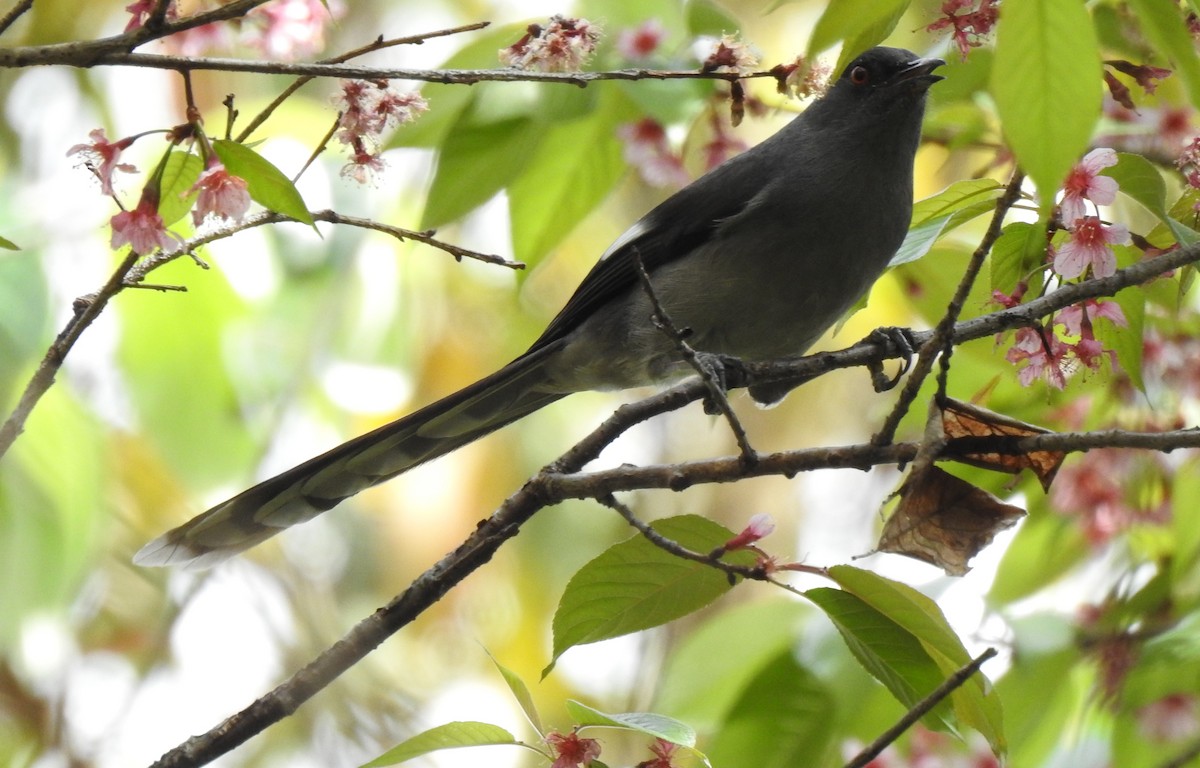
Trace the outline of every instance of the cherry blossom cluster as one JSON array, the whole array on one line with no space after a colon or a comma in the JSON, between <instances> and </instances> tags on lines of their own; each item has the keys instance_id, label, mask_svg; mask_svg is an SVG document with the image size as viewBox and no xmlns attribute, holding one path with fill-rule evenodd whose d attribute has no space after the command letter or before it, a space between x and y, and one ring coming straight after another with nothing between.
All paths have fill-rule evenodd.
<instances>
[{"instance_id":1,"label":"cherry blossom cluster","mask_svg":"<svg viewBox=\"0 0 1200 768\"><path fill-rule=\"evenodd\" d=\"M551 749L554 759L550 768L586 768L599 758L601 751L601 746L598 740L580 737L576 732L565 734L557 732L551 732L545 736L545 741Z\"/></svg>"},{"instance_id":2,"label":"cherry blossom cluster","mask_svg":"<svg viewBox=\"0 0 1200 768\"><path fill-rule=\"evenodd\" d=\"M293 59L312 55L325 47L325 32L330 22L344 14L345 6L341 0L273 0L249 11L240 24L240 41L275 59ZM176 33L163 40L167 46L186 56L195 56L215 48L230 47L235 41L230 24L214 23ZM124 9L131 15L124 31L131 31L145 26L159 0L136 0ZM179 17L177 3L173 0L167 5L166 20L173 21Z\"/></svg>"},{"instance_id":3,"label":"cherry blossom cluster","mask_svg":"<svg viewBox=\"0 0 1200 768\"><path fill-rule=\"evenodd\" d=\"M550 748L553 759L550 768L586 768L594 763L599 764L598 759L601 753L601 743L594 739L580 737L576 731L566 734L551 732L543 738ZM657 737L648 748L653 757L637 764L636 768L677 768L673 762L679 745Z\"/></svg>"},{"instance_id":4,"label":"cherry blossom cluster","mask_svg":"<svg viewBox=\"0 0 1200 768\"><path fill-rule=\"evenodd\" d=\"M161 199L161 182L165 161L155 172L143 189L137 205L132 209L122 210L111 218L111 247L115 249L128 245L136 254L145 255L159 248L168 252L177 247L180 238L167 230L158 210ZM200 140L206 168L183 196L197 195L191 214L197 227L208 217L240 222L249 209L250 199L247 181L229 173L205 141ZM128 137L110 143L103 129L94 129L89 135L91 141L71 147L66 155L79 155L84 165L99 179L102 193L116 198L112 176L117 171L128 173L137 172L132 164L120 162L120 156L139 136Z\"/></svg>"},{"instance_id":5,"label":"cherry blossom cluster","mask_svg":"<svg viewBox=\"0 0 1200 768\"><path fill-rule=\"evenodd\" d=\"M978 0L978 7L975 0L945 0L941 7L942 17L927 26L926 31L937 32L947 29L952 30L952 36L964 62L971 48L982 45L986 36L990 34L998 19L999 0Z\"/></svg>"},{"instance_id":6,"label":"cherry blossom cluster","mask_svg":"<svg viewBox=\"0 0 1200 768\"><path fill-rule=\"evenodd\" d=\"M527 28L525 35L515 43L498 51L501 64L518 69L551 72L569 72L578 71L592 55L600 38L600 29L586 19L554 15L545 26L531 23Z\"/></svg>"},{"instance_id":7,"label":"cherry blossom cluster","mask_svg":"<svg viewBox=\"0 0 1200 768\"><path fill-rule=\"evenodd\" d=\"M1075 520L1091 545L1099 547L1138 524L1164 525L1170 521L1171 509L1170 489L1173 472L1163 457L1153 453L1115 449L1100 449L1088 452L1086 460L1067 464L1057 475L1051 490L1051 505L1056 513ZM1163 492L1159 494L1144 493L1147 482ZM1146 483L1130 483L1131 477L1138 477Z\"/></svg>"},{"instance_id":8,"label":"cherry blossom cluster","mask_svg":"<svg viewBox=\"0 0 1200 768\"><path fill-rule=\"evenodd\" d=\"M1116 152L1109 148L1098 148L1089 152L1068 174L1059 204L1059 218L1068 234L1066 242L1048 245L1051 271L1061 280L1109 276L1115 273L1117 261L1112 246L1127 244L1132 240L1128 229L1120 223L1105 223L1099 216L1099 205L1112 205L1119 187L1115 179L1103 175L1102 171L1117 164ZM1093 321L1103 319L1121 327L1127 324L1119 305L1112 301L1088 300L1062 310L1043 324L1019 329L1005 358L1021 367L1017 378L1025 387L1040 379L1056 389L1063 389L1070 374L1081 367L1097 371L1105 358L1115 365L1115 352L1105 349L1094 333ZM1021 281L1011 295L995 290L992 300L1006 308L1020 304L1028 286Z\"/></svg>"},{"instance_id":9,"label":"cherry blossom cluster","mask_svg":"<svg viewBox=\"0 0 1200 768\"><path fill-rule=\"evenodd\" d=\"M745 75L753 72L758 68L761 56L751 44L738 40L735 35L726 35L717 40L702 39L697 45L708 45L711 50L703 60L701 71L707 73L711 72L740 74Z\"/></svg>"},{"instance_id":10,"label":"cherry blossom cluster","mask_svg":"<svg viewBox=\"0 0 1200 768\"><path fill-rule=\"evenodd\" d=\"M398 92L385 82L350 80L343 83L341 92L335 100L340 112L336 138L351 149L351 160L342 170L342 175L361 184L369 183L384 167L384 162L380 156L383 135L388 129L412 122L428 108L427 102L416 92Z\"/></svg>"},{"instance_id":11,"label":"cherry blossom cluster","mask_svg":"<svg viewBox=\"0 0 1200 768\"><path fill-rule=\"evenodd\" d=\"M791 64L778 65L770 70L777 80L779 93L800 99L823 96L830 86L831 67L819 60L798 56Z\"/></svg>"}]
</instances>

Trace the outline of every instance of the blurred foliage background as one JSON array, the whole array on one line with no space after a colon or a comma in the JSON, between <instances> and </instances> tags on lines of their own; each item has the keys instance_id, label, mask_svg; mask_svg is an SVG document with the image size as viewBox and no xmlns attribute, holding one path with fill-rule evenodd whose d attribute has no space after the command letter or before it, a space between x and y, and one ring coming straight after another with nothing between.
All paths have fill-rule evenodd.
<instances>
[{"instance_id":1,"label":"blurred foliage background","mask_svg":"<svg viewBox=\"0 0 1200 768\"><path fill-rule=\"evenodd\" d=\"M576 395L467 448L388 483L210 573L135 569L129 558L146 540L253 483L494 371L529 345L608 243L671 190L648 184L630 163L618 129L648 116L660 121L694 175L717 127L753 145L799 109L766 79L746 83L765 109L730 129L725 85L700 81L602 82L583 88L521 83L422 86L430 111L390 140L385 173L365 187L338 176L346 157L327 151L298 183L309 205L413 228L437 226L440 239L528 263L518 272L348 228L279 225L246 231L153 274L151 281L187 291L126 290L85 336L0 470L0 761L16 766L143 765L246 705L314 656L445 554L525 479L637 393ZM549 622L562 587L578 567L630 532L608 509L574 502L542 513L486 567L293 716L222 761L222 765L356 765L417 730L451 720L482 719L526 733L488 654L527 679L544 715L566 732L565 698L578 698L610 711L655 708L700 728L717 766L772 764L765 755L792 754L789 764L830 765L892 723L903 708L857 666L830 625L810 607L762 586L745 586L701 614L656 631L569 651L546 680L535 682L550 653ZM1030 518L983 555L965 580L887 555L866 562L935 596L969 646L1000 645L1004 657L987 667L1006 705L1013 766L1159 766L1195 733L1200 645L1194 608L1200 528L1192 515L1139 521L1097 544L1078 519L1051 509L1041 491L978 471L962 474L1031 506ZM0 254L0 402L11 405L78 297L98 288L115 262L104 225L115 209L66 152L99 125L116 138L184 121L180 78L153 70L34 68L0 73L0 233L22 249ZM563 12L594 20L607 32L592 68L627 67L614 46L619 32L658 18L666 32L654 66L696 68L695 38L737 31L761 50L766 67L800 54L827 4L656 0L356 2L342 8L319 55L332 55L374 40L490 19L489 29L391 49L363 61L410 67L490 67L530 22ZM779 557L832 565L871 550L897 472L883 467L635 495L630 501L645 518L696 512L739 530L754 513L770 513L780 526L769 547ZM913 2L887 42L947 57L947 80L932 90L926 146L917 158L917 198L995 167L999 136L986 88L991 51L983 47L964 61L925 27L939 17L941 2ZM958 350L951 393L1030 421L1096 427L1127 415L1128 380L1113 371L1074 379L1065 393L1020 386L1002 348L985 340ZM863 441L890 406L858 370L813 381L770 412L734 401L759 451ZM879 325L923 326L937 319L982 228L982 219L879 282L868 306L821 346L844 346ZM727 428L694 407L644 425L604 454L601 463L681 461L736 452ZM257 149L291 175L334 121L334 82L309 83L256 133ZM5 38L8 45L62 42L120 32L127 18L119 3L41 0ZM192 81L210 133L220 134L229 93L244 121L272 99L288 78L200 71ZM1190 458L1172 458L1170 481L1140 483L1136 461L1111 469L1149 507L1192 509L1200 489ZM946 765L990 765L979 742L917 730L886 765L930 754ZM1129 6L1113 2L1092 9L1104 46L1129 57ZM802 701L809 717L775 721L780 733L752 729L763 702ZM436 764L524 764L516 749L441 753ZM1148 646L1120 658L1120 640L1167 611L1172 619ZM1166 733L1145 728L1144 707L1169 700L1182 726ZM1191 108L1178 79L1165 81L1146 109ZM644 744L605 744L610 766L644 760ZM1124 657L1128 687L1116 705L1099 693ZM144 174L162 150L150 136L128 152ZM142 175L128 175L117 189L132 206ZM984 313L991 288L980 284L966 314ZM1151 227L1143 210L1120 210L1133 229ZM262 55L235 41L217 55ZM1186 417L1195 402L1175 397L1170 408Z\"/></svg>"}]
</instances>

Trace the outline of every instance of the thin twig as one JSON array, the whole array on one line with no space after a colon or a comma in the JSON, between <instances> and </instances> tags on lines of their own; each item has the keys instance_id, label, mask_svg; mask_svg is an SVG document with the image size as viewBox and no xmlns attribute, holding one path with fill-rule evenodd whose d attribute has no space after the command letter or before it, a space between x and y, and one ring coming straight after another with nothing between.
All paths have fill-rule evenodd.
<instances>
[{"instance_id":1,"label":"thin twig","mask_svg":"<svg viewBox=\"0 0 1200 768\"><path fill-rule=\"evenodd\" d=\"M844 768L862 768L867 765L889 745L896 741L906 730L917 722L943 700L968 681L986 661L997 655L995 648L989 648L950 676L932 692L907 711L900 720L846 764Z\"/></svg>"},{"instance_id":2,"label":"thin twig","mask_svg":"<svg viewBox=\"0 0 1200 768\"><path fill-rule=\"evenodd\" d=\"M509 260L497 255L483 253L464 248L435 238L435 230L416 231L385 224L374 220L341 214L331 210L310 212L314 220L368 229L387 234L399 240L410 240L430 246L449 254L459 261L466 258L516 270L524 269L526 265L522 262ZM279 220L287 220L285 216Z\"/></svg>"},{"instance_id":3,"label":"thin twig","mask_svg":"<svg viewBox=\"0 0 1200 768\"><path fill-rule=\"evenodd\" d=\"M0 34L6 32L17 20L22 15L31 9L35 0L20 0L17 4L4 15L0 20Z\"/></svg>"},{"instance_id":4,"label":"thin twig","mask_svg":"<svg viewBox=\"0 0 1200 768\"><path fill-rule=\"evenodd\" d=\"M18 403L0 429L0 459L4 456L22 431L27 420L35 405L54 383L57 373L66 357L83 332L96 319L112 297L122 290L125 280L139 256L131 250L120 263L108 280L96 293L76 299L74 315L50 346L22 394Z\"/></svg>"},{"instance_id":5,"label":"thin twig","mask_svg":"<svg viewBox=\"0 0 1200 768\"><path fill-rule=\"evenodd\" d=\"M720 412L730 427L745 462L752 463L756 461L757 453L750 443L746 431L734 412L728 400L723 382L719 380L713 366L724 364L715 360L707 365L698 352L685 341L687 331L676 326L659 299L639 252L634 247L632 255L643 288L653 309L653 321L658 328L675 346L680 355L697 373L706 386L712 406Z\"/></svg>"},{"instance_id":6,"label":"thin twig","mask_svg":"<svg viewBox=\"0 0 1200 768\"><path fill-rule=\"evenodd\" d=\"M742 566L725 562L719 558L689 549L655 531L650 525L640 520L629 507L609 493L596 498L597 502L614 510L649 541L657 547L675 556L710 566L731 576L754 580L769 581L768 575L760 566Z\"/></svg>"},{"instance_id":7,"label":"thin twig","mask_svg":"<svg viewBox=\"0 0 1200 768\"><path fill-rule=\"evenodd\" d=\"M418 34L406 37L385 40L381 37L371 43L352 50L335 57L321 60L317 63L330 64L343 63L359 56L398 45L411 44L422 44L425 40L482 29L491 24L485 21ZM270 116L280 106L293 94L306 84L316 78L310 74L298 78L290 84L249 123L238 136L237 142L245 142Z\"/></svg>"},{"instance_id":8,"label":"thin twig","mask_svg":"<svg viewBox=\"0 0 1200 768\"><path fill-rule=\"evenodd\" d=\"M922 345L917 360L893 408L879 430L872 439L876 444L887 444L893 439L900 422L911 406L939 354L953 348L953 332L968 294L992 246L1001 233L1004 219L1008 211L1019 198L1024 175L1019 170L1014 172L1004 193L998 200L989 226L980 244L973 254L966 270L946 311L929 340ZM943 363L943 376L947 369Z\"/></svg>"}]
</instances>

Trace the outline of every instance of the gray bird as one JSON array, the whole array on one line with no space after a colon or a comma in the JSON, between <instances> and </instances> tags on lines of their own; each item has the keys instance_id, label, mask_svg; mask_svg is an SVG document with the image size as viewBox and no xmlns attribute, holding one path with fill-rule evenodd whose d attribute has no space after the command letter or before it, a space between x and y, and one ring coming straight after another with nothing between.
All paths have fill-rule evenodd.
<instances>
[{"instance_id":1,"label":"gray bird","mask_svg":"<svg viewBox=\"0 0 1200 768\"><path fill-rule=\"evenodd\" d=\"M610 246L551 323L526 352L496 372L459 391L258 484L146 544L133 559L140 565L211 565L332 508L346 498L466 444L576 391L625 388L676 379L692 372L673 341L652 322L653 308L636 269L639 259L649 275L655 296L694 349L707 354L753 362L800 355L851 308L881 274L903 241L911 216L914 162L928 88L942 78L931 71L945 62L900 49L877 47L851 61L829 92L769 139L722 164L655 207Z\"/></svg>"}]
</instances>

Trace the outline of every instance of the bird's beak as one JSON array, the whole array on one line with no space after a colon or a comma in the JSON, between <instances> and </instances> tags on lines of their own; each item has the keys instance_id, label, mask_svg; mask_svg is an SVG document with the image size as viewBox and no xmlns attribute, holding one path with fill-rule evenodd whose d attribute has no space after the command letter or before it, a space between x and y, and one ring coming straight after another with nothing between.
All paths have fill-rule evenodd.
<instances>
[{"instance_id":1,"label":"bird's beak","mask_svg":"<svg viewBox=\"0 0 1200 768\"><path fill-rule=\"evenodd\" d=\"M938 67L943 66L946 62L939 58L931 57L916 60L895 74L892 79L892 83L900 83L908 81L918 81L928 86L945 78L931 73Z\"/></svg>"}]
</instances>

